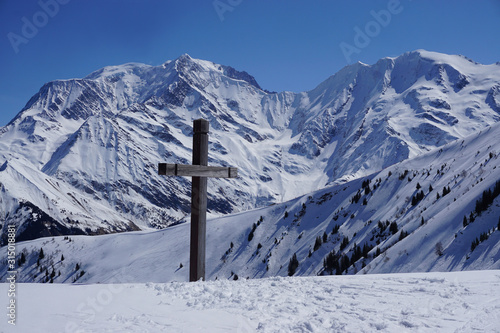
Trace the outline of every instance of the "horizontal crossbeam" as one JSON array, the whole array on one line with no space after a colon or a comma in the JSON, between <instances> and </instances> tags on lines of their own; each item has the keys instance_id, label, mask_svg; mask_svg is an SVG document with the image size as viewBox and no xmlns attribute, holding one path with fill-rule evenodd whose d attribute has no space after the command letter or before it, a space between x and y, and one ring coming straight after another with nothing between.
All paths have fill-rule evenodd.
<instances>
[{"instance_id":1,"label":"horizontal crossbeam","mask_svg":"<svg viewBox=\"0 0 500 333\"><path fill-rule=\"evenodd\" d=\"M238 175L237 168L233 167L219 167L213 166L191 165L161 163L160 163L159 162L158 169L158 174L161 175L179 176L198 177L225 178L236 178Z\"/></svg>"}]
</instances>

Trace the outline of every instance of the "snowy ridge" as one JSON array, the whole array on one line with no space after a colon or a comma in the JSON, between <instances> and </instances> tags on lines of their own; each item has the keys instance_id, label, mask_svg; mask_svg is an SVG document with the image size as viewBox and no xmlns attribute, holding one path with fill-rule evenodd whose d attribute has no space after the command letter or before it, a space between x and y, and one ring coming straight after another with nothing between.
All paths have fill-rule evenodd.
<instances>
[{"instance_id":1,"label":"snowy ridge","mask_svg":"<svg viewBox=\"0 0 500 333\"><path fill-rule=\"evenodd\" d=\"M406 272L451 271L489 269L500 269L500 197L496 197L480 211L475 210L485 191L493 189L500 179L500 159L497 152L500 139L500 123L481 132L362 178L329 187L284 203L209 220L207 227L207 279L261 278L274 276ZM186 281L188 277L189 222L161 230L99 236L78 236L45 238L17 244L18 257L23 253L27 261L18 269L20 282L49 282L48 276L54 271L53 282L108 283L127 276L127 282L149 282ZM292 273L289 264L295 253L298 263ZM0 269L1 280L6 279L6 266ZM37 264L41 247L46 256ZM331 264L325 264L331 255Z\"/></svg>"},{"instance_id":2,"label":"snowy ridge","mask_svg":"<svg viewBox=\"0 0 500 333\"><path fill-rule=\"evenodd\" d=\"M323 188L365 176L487 128L500 120L500 66L477 64L463 57L417 50L394 58L383 58L374 65L356 64L346 67L310 91L299 93L271 93L261 89L252 76L229 67L185 55L158 66L131 63L103 68L82 79L63 80L46 83L9 125L0 129L0 166L7 162L5 171L0 173L0 184L12 184L10 169L13 165L25 178L38 180L34 189L50 197L50 203L31 197L29 187L5 186L1 199L3 225L14 222L24 232L23 239L31 239L46 235L61 235L57 230L72 230L70 234L90 234L164 227L181 221L188 214L189 184L188 179L159 177L155 172L158 162L191 163L191 120L202 117L210 121L210 165L236 165L240 171L238 180L209 180L209 210L212 217L282 202ZM33 209L42 211L56 228L37 231L20 225L33 223L29 217ZM51 198L55 182L66 188ZM82 205L87 211L77 218L71 214L83 210ZM86 205L102 207L93 211ZM26 201L31 208L20 207Z\"/></svg>"}]
</instances>

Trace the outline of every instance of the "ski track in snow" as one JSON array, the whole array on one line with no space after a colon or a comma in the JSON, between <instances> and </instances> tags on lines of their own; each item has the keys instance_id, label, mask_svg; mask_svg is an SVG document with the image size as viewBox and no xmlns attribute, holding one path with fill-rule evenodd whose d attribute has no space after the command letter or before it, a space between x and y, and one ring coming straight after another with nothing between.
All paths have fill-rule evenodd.
<instances>
[{"instance_id":1,"label":"ski track in snow","mask_svg":"<svg viewBox=\"0 0 500 333\"><path fill-rule=\"evenodd\" d=\"M225 332L441 332L500 332L500 270L485 271L343 276L286 278L279 277L259 280L217 281L190 283L185 282L133 284L60 285L18 284L18 318L16 327L8 325L5 318L0 323L0 332ZM0 294L7 295L7 284L1 284Z\"/></svg>"}]
</instances>

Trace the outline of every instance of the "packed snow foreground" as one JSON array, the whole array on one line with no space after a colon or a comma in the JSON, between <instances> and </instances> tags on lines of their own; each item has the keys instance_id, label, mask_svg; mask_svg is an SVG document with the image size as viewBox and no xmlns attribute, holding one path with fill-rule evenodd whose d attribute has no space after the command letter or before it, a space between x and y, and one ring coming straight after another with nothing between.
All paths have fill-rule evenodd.
<instances>
[{"instance_id":1,"label":"packed snow foreground","mask_svg":"<svg viewBox=\"0 0 500 333\"><path fill-rule=\"evenodd\" d=\"M15 328L8 324L6 318L0 322L0 332L227 332L459 332L500 332L500 270L444 273L424 273L342 276L305 277L285 278L281 277L232 281L187 282L124 284L68 285L18 284L18 317ZM7 294L8 284L0 284L1 294Z\"/></svg>"}]
</instances>

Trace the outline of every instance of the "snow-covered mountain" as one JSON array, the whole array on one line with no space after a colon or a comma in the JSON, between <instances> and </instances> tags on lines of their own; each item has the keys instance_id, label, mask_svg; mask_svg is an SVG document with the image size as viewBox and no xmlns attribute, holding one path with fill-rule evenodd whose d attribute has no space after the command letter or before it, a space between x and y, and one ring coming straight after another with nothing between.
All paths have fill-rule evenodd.
<instances>
[{"instance_id":1,"label":"snow-covered mountain","mask_svg":"<svg viewBox=\"0 0 500 333\"><path fill-rule=\"evenodd\" d=\"M189 211L189 179L157 176L157 162L191 163L191 120L202 117L211 121L209 164L238 166L240 179L209 179L209 209L212 214L233 213L288 200L330 185L339 184L368 175L489 127L500 119L500 64L481 65L461 56L446 55L419 50L393 58L385 58L372 65L358 63L344 68L311 91L299 93L272 93L262 89L251 75L229 67L191 58L187 54L158 66L135 64L106 67L80 79L54 81L44 85L11 122L0 130L0 214L5 242L5 224L17 224L18 241L52 235L95 234L163 227L182 220Z\"/></svg>"},{"instance_id":2,"label":"snow-covered mountain","mask_svg":"<svg viewBox=\"0 0 500 333\"><path fill-rule=\"evenodd\" d=\"M283 203L209 220L207 224L207 279L263 278L276 276L445 271L500 269L500 124L495 124L485 130L361 178L328 187ZM190 223L183 223L162 230L133 232L98 236L69 236L38 239L17 244L17 258L24 256L25 260L18 269L18 281L23 282L98 283L188 281ZM7 268L5 264L0 270L0 280L6 280ZM2 247L0 253L5 259L7 248Z\"/></svg>"}]
</instances>

